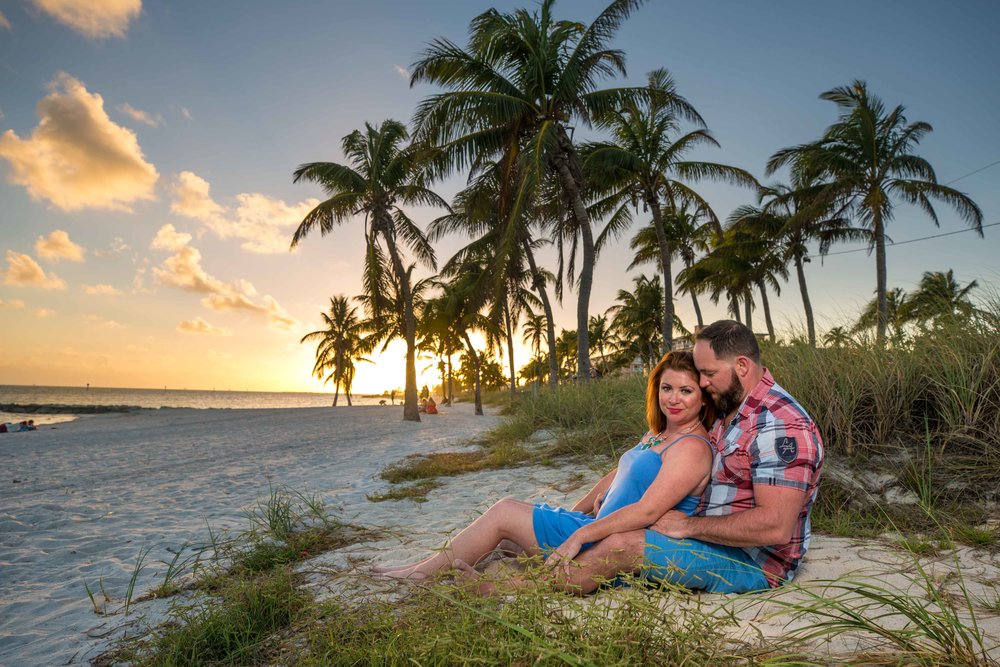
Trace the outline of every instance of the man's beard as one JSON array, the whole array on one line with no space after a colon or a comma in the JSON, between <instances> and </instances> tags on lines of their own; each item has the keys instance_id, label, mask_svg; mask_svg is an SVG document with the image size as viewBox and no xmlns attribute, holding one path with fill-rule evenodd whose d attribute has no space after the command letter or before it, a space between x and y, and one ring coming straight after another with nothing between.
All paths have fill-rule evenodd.
<instances>
[{"instance_id":1,"label":"man's beard","mask_svg":"<svg viewBox=\"0 0 1000 667\"><path fill-rule=\"evenodd\" d=\"M730 386L728 389L714 397L718 412L722 415L727 415L735 411L739 407L742 402L743 398L742 386L737 375L733 369Z\"/></svg>"}]
</instances>

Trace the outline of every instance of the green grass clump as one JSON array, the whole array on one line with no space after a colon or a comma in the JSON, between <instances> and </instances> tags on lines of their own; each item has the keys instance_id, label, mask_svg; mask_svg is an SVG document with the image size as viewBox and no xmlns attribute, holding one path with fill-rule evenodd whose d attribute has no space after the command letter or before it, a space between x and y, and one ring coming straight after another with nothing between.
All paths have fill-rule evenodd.
<instances>
[{"instance_id":1,"label":"green grass clump","mask_svg":"<svg viewBox=\"0 0 1000 667\"><path fill-rule=\"evenodd\" d=\"M441 486L441 483L431 479L424 479L413 484L397 486L382 494L370 494L365 497L372 502L379 502L408 499L418 502L426 502L428 493Z\"/></svg>"},{"instance_id":2,"label":"green grass clump","mask_svg":"<svg viewBox=\"0 0 1000 667\"><path fill-rule=\"evenodd\" d=\"M413 595L400 602L389 603L372 600L352 607L339 602L323 604L320 622L310 630L306 653L297 657L297 664L308 666L351 664L553 664L586 665L669 664L704 665L747 664L747 655L740 655L724 640L723 631L734 622L724 611L704 609L687 613L665 610L662 592L639 584L637 588L606 591L600 599L583 600L548 591L523 591L503 601L476 598L459 589L440 585L416 589Z\"/></svg>"},{"instance_id":3,"label":"green grass clump","mask_svg":"<svg viewBox=\"0 0 1000 667\"><path fill-rule=\"evenodd\" d=\"M529 458L528 452L518 445L510 444L502 444L482 450L467 452L439 452L427 454L411 455L399 463L388 467L382 471L381 476L385 480L395 484L420 480L425 480L445 476L452 476L489 469L495 469L519 465Z\"/></svg>"},{"instance_id":4,"label":"green grass clump","mask_svg":"<svg viewBox=\"0 0 1000 667\"><path fill-rule=\"evenodd\" d=\"M140 665L159 666L210 665L214 664L243 665L258 663L280 640L280 632L291 624L306 607L309 598L296 589L292 575L286 568L247 579L229 578L213 597L176 607L169 623L156 632L134 655L134 662Z\"/></svg>"}]
</instances>

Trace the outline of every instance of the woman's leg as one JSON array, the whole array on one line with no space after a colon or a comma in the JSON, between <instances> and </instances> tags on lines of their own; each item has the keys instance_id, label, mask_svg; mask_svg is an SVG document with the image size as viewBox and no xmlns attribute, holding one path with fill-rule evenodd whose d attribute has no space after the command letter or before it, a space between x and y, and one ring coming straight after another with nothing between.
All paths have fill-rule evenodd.
<instances>
[{"instance_id":1,"label":"woman's leg","mask_svg":"<svg viewBox=\"0 0 1000 667\"><path fill-rule=\"evenodd\" d=\"M539 553L533 527L534 504L528 502L507 498L497 502L471 524L452 539L443 550L417 563L381 572L385 577L422 579L437 571L451 567L454 561L460 560L474 565L496 548L502 540L509 540L522 547L529 555Z\"/></svg>"}]
</instances>

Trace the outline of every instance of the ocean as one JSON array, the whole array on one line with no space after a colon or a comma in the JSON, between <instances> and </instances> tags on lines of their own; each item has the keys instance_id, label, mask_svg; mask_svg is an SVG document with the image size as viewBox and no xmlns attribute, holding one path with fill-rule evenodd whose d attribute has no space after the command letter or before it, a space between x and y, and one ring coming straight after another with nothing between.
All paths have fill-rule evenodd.
<instances>
[{"instance_id":1,"label":"ocean","mask_svg":"<svg viewBox=\"0 0 1000 667\"><path fill-rule=\"evenodd\" d=\"M68 421L79 415L107 410L110 405L123 411L128 409L189 408L202 409L217 408L248 409L320 407L331 407L333 399L332 393L192 390L91 387L65 387L0 385L0 422L19 421L30 418L41 424ZM360 396L352 394L352 405L376 405L385 398L379 396ZM342 393L338 401L338 408L348 404ZM397 396L396 403L402 398Z\"/></svg>"}]
</instances>

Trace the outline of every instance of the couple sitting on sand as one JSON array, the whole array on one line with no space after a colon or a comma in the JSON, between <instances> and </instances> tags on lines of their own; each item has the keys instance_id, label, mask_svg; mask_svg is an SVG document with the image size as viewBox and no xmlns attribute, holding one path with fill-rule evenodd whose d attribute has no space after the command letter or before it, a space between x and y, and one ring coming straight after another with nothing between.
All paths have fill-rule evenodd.
<instances>
[{"instance_id":1,"label":"couple sitting on sand","mask_svg":"<svg viewBox=\"0 0 1000 667\"><path fill-rule=\"evenodd\" d=\"M582 595L620 574L636 572L647 578L711 592L736 593L770 588L791 580L805 554L810 538L809 512L816 495L824 452L817 428L803 408L781 388L761 362L757 340L751 331L736 321L718 321L699 332L692 352L669 352L650 374L647 393L648 432L592 490L570 510L509 499L501 500L452 539L441 552L411 565L375 570L381 576L420 579L447 568L458 568L468 579L477 579L480 593L491 594L495 585L482 579L472 566L503 544L513 543L526 554L544 554L555 586ZM535 584L514 578L504 588L528 587Z\"/></svg>"}]
</instances>

